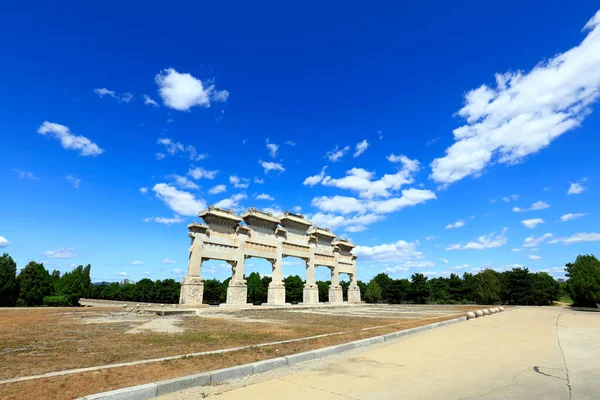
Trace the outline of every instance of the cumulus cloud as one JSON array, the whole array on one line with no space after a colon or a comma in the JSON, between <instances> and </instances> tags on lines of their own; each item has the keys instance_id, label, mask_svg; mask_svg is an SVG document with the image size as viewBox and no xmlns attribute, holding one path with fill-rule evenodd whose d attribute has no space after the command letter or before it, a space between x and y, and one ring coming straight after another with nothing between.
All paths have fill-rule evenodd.
<instances>
[{"instance_id":1,"label":"cumulus cloud","mask_svg":"<svg viewBox=\"0 0 600 400\"><path fill-rule=\"evenodd\" d=\"M321 184L325 186L329 186L358 192L360 197L366 198L381 197L390 197L394 191L398 190L404 185L414 183L413 175L418 169L418 161L407 159L402 161L403 167L394 174L386 174L377 180L374 173L361 168L353 168L347 171L345 177L339 178L333 178L330 176L326 176L321 180Z\"/></svg>"},{"instance_id":2,"label":"cumulus cloud","mask_svg":"<svg viewBox=\"0 0 600 400\"><path fill-rule=\"evenodd\" d=\"M571 195L574 194L578 194L582 193L585 189L581 184L577 183L571 183L569 188L567 194Z\"/></svg>"},{"instance_id":3,"label":"cumulus cloud","mask_svg":"<svg viewBox=\"0 0 600 400\"><path fill-rule=\"evenodd\" d=\"M207 156L207 154L198 154L198 153L194 145L185 145L179 142L176 142L169 138L159 138L156 143L164 145L167 153L172 156L178 154L189 157L190 160L195 161L199 161L205 159ZM163 153L156 153L157 159L164 159L166 155Z\"/></svg>"},{"instance_id":4,"label":"cumulus cloud","mask_svg":"<svg viewBox=\"0 0 600 400\"><path fill-rule=\"evenodd\" d=\"M357 157L359 156L366 151L369 146L369 144L367 140L365 138L364 140L356 144L355 149L355 153L354 151L353 157Z\"/></svg>"},{"instance_id":5,"label":"cumulus cloud","mask_svg":"<svg viewBox=\"0 0 600 400\"><path fill-rule=\"evenodd\" d=\"M153 188L154 193L155 191L157 197L161 200L177 214L188 216L195 216L202 210L206 208L206 204L203 200L195 198L193 194L185 191L181 191L165 183L158 183Z\"/></svg>"},{"instance_id":6,"label":"cumulus cloud","mask_svg":"<svg viewBox=\"0 0 600 400\"><path fill-rule=\"evenodd\" d=\"M211 194L218 194L226 191L226 185L222 184L220 184L215 186L214 186L207 191Z\"/></svg>"},{"instance_id":7,"label":"cumulus cloud","mask_svg":"<svg viewBox=\"0 0 600 400\"><path fill-rule=\"evenodd\" d=\"M580 242L585 242L600 241L600 233L577 233L573 235L568 237L557 238L550 241L547 243L562 243L563 245L567 245Z\"/></svg>"},{"instance_id":8,"label":"cumulus cloud","mask_svg":"<svg viewBox=\"0 0 600 400\"><path fill-rule=\"evenodd\" d=\"M122 276L124 277L128 275L127 272L118 272L117 274L118 276Z\"/></svg>"},{"instance_id":9,"label":"cumulus cloud","mask_svg":"<svg viewBox=\"0 0 600 400\"><path fill-rule=\"evenodd\" d=\"M546 209L550 207L550 204L546 203L542 201L538 201L538 202L533 203L531 207L523 209L518 207L515 207L511 210L514 212L523 212L541 210Z\"/></svg>"},{"instance_id":10,"label":"cumulus cloud","mask_svg":"<svg viewBox=\"0 0 600 400\"><path fill-rule=\"evenodd\" d=\"M54 137L60 141L63 148L65 149L78 151L81 156L96 156L101 154L105 151L85 136L78 136L72 133L68 127L60 124L45 121L38 129L37 133L44 135L49 135Z\"/></svg>"},{"instance_id":11,"label":"cumulus cloud","mask_svg":"<svg viewBox=\"0 0 600 400\"><path fill-rule=\"evenodd\" d=\"M147 187L142 187L139 189L140 193L145 194L149 191L148 190Z\"/></svg>"},{"instance_id":12,"label":"cumulus cloud","mask_svg":"<svg viewBox=\"0 0 600 400\"><path fill-rule=\"evenodd\" d=\"M139 265L143 265L143 262L138 260L135 260L131 262L130 265L135 265L133 266Z\"/></svg>"},{"instance_id":13,"label":"cumulus cloud","mask_svg":"<svg viewBox=\"0 0 600 400\"><path fill-rule=\"evenodd\" d=\"M258 200L266 200L273 201L274 199L271 195L264 193L260 194L258 194L254 197Z\"/></svg>"},{"instance_id":14,"label":"cumulus cloud","mask_svg":"<svg viewBox=\"0 0 600 400\"><path fill-rule=\"evenodd\" d=\"M522 225L526 227L527 228L532 229L536 227L538 225L544 223L544 220L540 218L533 218L535 219L531 219L523 220L521 221Z\"/></svg>"},{"instance_id":15,"label":"cumulus cloud","mask_svg":"<svg viewBox=\"0 0 600 400\"><path fill-rule=\"evenodd\" d=\"M448 264L448 260L444 258L439 259L445 264Z\"/></svg>"},{"instance_id":16,"label":"cumulus cloud","mask_svg":"<svg viewBox=\"0 0 600 400\"><path fill-rule=\"evenodd\" d=\"M226 102L230 93L226 91L216 91L214 85L210 85L206 86L201 80L188 73L179 73L173 68L167 68L156 75L155 81L159 88L159 94L165 106L180 111L188 111L193 107L197 106L202 107L210 107L211 101L218 102Z\"/></svg>"},{"instance_id":17,"label":"cumulus cloud","mask_svg":"<svg viewBox=\"0 0 600 400\"><path fill-rule=\"evenodd\" d=\"M345 148L340 149L337 145L333 150L329 151L326 153L326 157L332 162L336 162L342 158L350 149L349 145L344 147Z\"/></svg>"},{"instance_id":18,"label":"cumulus cloud","mask_svg":"<svg viewBox=\"0 0 600 400\"><path fill-rule=\"evenodd\" d=\"M493 232L487 235L483 235L478 237L476 241L470 242L463 245L459 244L451 244L446 247L446 250L466 250L470 249L474 250L478 250L501 247L507 243L506 234L509 228L504 228L500 234L496 234Z\"/></svg>"},{"instance_id":19,"label":"cumulus cloud","mask_svg":"<svg viewBox=\"0 0 600 400\"><path fill-rule=\"evenodd\" d=\"M98 88L93 91L100 97L110 97L115 99L121 102L128 103L133 99L133 95L130 93L124 93L120 95L113 91L106 88Z\"/></svg>"},{"instance_id":20,"label":"cumulus cloud","mask_svg":"<svg viewBox=\"0 0 600 400\"><path fill-rule=\"evenodd\" d=\"M466 119L466 124L453 131L455 143L446 149L445 156L433 160L431 179L443 185L448 185L469 176L480 174L486 166L496 163L513 164L520 162L526 157L541 150L562 134L579 126L589 111L589 106L597 100L600 93L600 58L596 56L600 51L600 10L583 28L590 32L579 45L538 64L529 72L509 72L496 75L496 88L483 85L466 93L464 107L458 111L458 115Z\"/></svg>"},{"instance_id":21,"label":"cumulus cloud","mask_svg":"<svg viewBox=\"0 0 600 400\"><path fill-rule=\"evenodd\" d=\"M382 262L389 262L394 264L394 272L405 271L412 268L432 267L436 264L426 259L425 255L421 252L417 250L417 243L413 243L400 240L393 243L371 246L357 246L353 250L353 254L357 255L360 260Z\"/></svg>"},{"instance_id":22,"label":"cumulus cloud","mask_svg":"<svg viewBox=\"0 0 600 400\"><path fill-rule=\"evenodd\" d=\"M176 261L168 258L161 260L161 264L172 264L176 263Z\"/></svg>"},{"instance_id":23,"label":"cumulus cloud","mask_svg":"<svg viewBox=\"0 0 600 400\"><path fill-rule=\"evenodd\" d=\"M350 216L344 216L327 213L322 213L318 212L312 216L312 221L315 225L333 230L343 227L350 232L354 231L355 232L364 230L366 226L381 220L385 218L383 216L375 214L366 214L349 217Z\"/></svg>"},{"instance_id":24,"label":"cumulus cloud","mask_svg":"<svg viewBox=\"0 0 600 400\"><path fill-rule=\"evenodd\" d=\"M263 168L265 173L267 173L270 171L275 171L284 172L285 170L281 163L272 162L268 162L260 160L259 159L259 163Z\"/></svg>"},{"instance_id":25,"label":"cumulus cloud","mask_svg":"<svg viewBox=\"0 0 600 400\"><path fill-rule=\"evenodd\" d=\"M589 214L587 213L569 213L560 217L561 221L565 222L568 221L569 221L586 216Z\"/></svg>"},{"instance_id":26,"label":"cumulus cloud","mask_svg":"<svg viewBox=\"0 0 600 400\"><path fill-rule=\"evenodd\" d=\"M81 179L76 177L72 175L69 175L65 176L65 178L68 182L72 184L73 187L77 189L79 188L81 183Z\"/></svg>"},{"instance_id":27,"label":"cumulus cloud","mask_svg":"<svg viewBox=\"0 0 600 400\"><path fill-rule=\"evenodd\" d=\"M152 217L146 218L145 217L144 222L154 222L167 225L184 222L184 218L183 220L180 215L173 215L175 216L171 218L161 217Z\"/></svg>"},{"instance_id":28,"label":"cumulus cloud","mask_svg":"<svg viewBox=\"0 0 600 400\"><path fill-rule=\"evenodd\" d=\"M187 175L192 177L192 178L197 180L202 179L206 179L213 180L216 176L219 171L217 170L206 170L200 167L195 167L197 168L190 168L188 171Z\"/></svg>"},{"instance_id":29,"label":"cumulus cloud","mask_svg":"<svg viewBox=\"0 0 600 400\"><path fill-rule=\"evenodd\" d=\"M445 229L447 229L446 230L459 228L464 226L465 224L463 220L460 220L456 222L451 224L448 224Z\"/></svg>"},{"instance_id":30,"label":"cumulus cloud","mask_svg":"<svg viewBox=\"0 0 600 400\"><path fill-rule=\"evenodd\" d=\"M158 103L150 97L148 95L144 94L143 96L144 100L144 104L147 105L151 105L155 107L158 107Z\"/></svg>"},{"instance_id":31,"label":"cumulus cloud","mask_svg":"<svg viewBox=\"0 0 600 400\"><path fill-rule=\"evenodd\" d=\"M543 257L537 255L533 255L533 254L528 256L528 259L534 261L539 260Z\"/></svg>"},{"instance_id":32,"label":"cumulus cloud","mask_svg":"<svg viewBox=\"0 0 600 400\"><path fill-rule=\"evenodd\" d=\"M239 193L234 195L230 197L219 201L219 202L215 203L215 206L220 208L227 209L239 209L239 202L247 198L247 195L243 193Z\"/></svg>"},{"instance_id":33,"label":"cumulus cloud","mask_svg":"<svg viewBox=\"0 0 600 400\"><path fill-rule=\"evenodd\" d=\"M277 155L279 148L279 147L277 144L271 143L267 141L266 146L270 156L274 159Z\"/></svg>"},{"instance_id":34,"label":"cumulus cloud","mask_svg":"<svg viewBox=\"0 0 600 400\"><path fill-rule=\"evenodd\" d=\"M246 188L249 186L249 180L245 178L241 178L235 175L233 175L229 177L229 181L234 187L235 188L241 189Z\"/></svg>"},{"instance_id":35,"label":"cumulus cloud","mask_svg":"<svg viewBox=\"0 0 600 400\"><path fill-rule=\"evenodd\" d=\"M0 248L4 248L8 246L10 243L4 236L0 236Z\"/></svg>"},{"instance_id":36,"label":"cumulus cloud","mask_svg":"<svg viewBox=\"0 0 600 400\"><path fill-rule=\"evenodd\" d=\"M324 179L325 175L325 171L327 167L328 166L324 166L319 174L317 175L307 177L303 182L303 185L312 187L318 184Z\"/></svg>"},{"instance_id":37,"label":"cumulus cloud","mask_svg":"<svg viewBox=\"0 0 600 400\"><path fill-rule=\"evenodd\" d=\"M383 200L378 200L360 199L352 197L340 196L326 197L328 196L317 197L312 200L311 204L316 207L325 212L338 212L343 214L373 212L380 214L384 214L394 212L406 207L414 206L432 199L436 199L436 194L428 190L423 190L411 188L401 192L402 196Z\"/></svg>"},{"instance_id":38,"label":"cumulus cloud","mask_svg":"<svg viewBox=\"0 0 600 400\"><path fill-rule=\"evenodd\" d=\"M75 254L75 249L71 247L67 247L69 248L61 248L57 250L49 250L44 252L45 257L49 258L62 259L67 259L74 258L78 257L76 253Z\"/></svg>"},{"instance_id":39,"label":"cumulus cloud","mask_svg":"<svg viewBox=\"0 0 600 400\"><path fill-rule=\"evenodd\" d=\"M175 174L171 175L168 175L167 178L173 181L173 183L177 186L181 188L188 189L199 189L200 187L192 181L190 180L186 177Z\"/></svg>"},{"instance_id":40,"label":"cumulus cloud","mask_svg":"<svg viewBox=\"0 0 600 400\"><path fill-rule=\"evenodd\" d=\"M537 247L543 243L554 236L550 233L547 233L537 238L533 237L527 237L524 241L522 245L522 247Z\"/></svg>"}]
</instances>

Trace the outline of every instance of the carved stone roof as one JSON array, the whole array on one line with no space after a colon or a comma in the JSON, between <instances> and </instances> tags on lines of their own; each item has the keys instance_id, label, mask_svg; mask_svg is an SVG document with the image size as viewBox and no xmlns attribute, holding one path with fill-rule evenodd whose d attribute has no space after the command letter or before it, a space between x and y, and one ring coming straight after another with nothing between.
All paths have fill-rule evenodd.
<instances>
[{"instance_id":1,"label":"carved stone roof","mask_svg":"<svg viewBox=\"0 0 600 400\"><path fill-rule=\"evenodd\" d=\"M270 222L275 224L279 224L280 223L280 219L272 214L272 213L259 210L255 208L250 208L250 209L241 215L241 218L245 220L247 222L246 220L250 217Z\"/></svg>"},{"instance_id":2,"label":"carved stone roof","mask_svg":"<svg viewBox=\"0 0 600 400\"><path fill-rule=\"evenodd\" d=\"M210 215L217 217L236 221L241 222L242 218L236 214L233 210L229 210L223 209L210 205L206 210L202 211L197 215L206 221L205 217Z\"/></svg>"},{"instance_id":3,"label":"carved stone roof","mask_svg":"<svg viewBox=\"0 0 600 400\"><path fill-rule=\"evenodd\" d=\"M209 227L207 225L196 222L193 222L187 226L188 230L192 232L202 232L206 231Z\"/></svg>"},{"instance_id":4,"label":"carved stone roof","mask_svg":"<svg viewBox=\"0 0 600 400\"><path fill-rule=\"evenodd\" d=\"M320 228L316 226L312 226L314 227L307 233L311 234L315 234L313 235L328 237L334 239L336 238L336 235L332 233L329 229L325 228Z\"/></svg>"},{"instance_id":5,"label":"carved stone roof","mask_svg":"<svg viewBox=\"0 0 600 400\"><path fill-rule=\"evenodd\" d=\"M285 211L284 215L280 218L280 220L283 226L285 226L285 222L288 221L294 222L294 223L306 226L306 228L310 227L312 224L312 222L304 218L304 216L300 214L295 214L288 211Z\"/></svg>"},{"instance_id":6,"label":"carved stone roof","mask_svg":"<svg viewBox=\"0 0 600 400\"><path fill-rule=\"evenodd\" d=\"M338 239L333 241L332 244L332 245L336 246L343 247L350 249L357 247L353 243L345 239L339 238Z\"/></svg>"}]
</instances>

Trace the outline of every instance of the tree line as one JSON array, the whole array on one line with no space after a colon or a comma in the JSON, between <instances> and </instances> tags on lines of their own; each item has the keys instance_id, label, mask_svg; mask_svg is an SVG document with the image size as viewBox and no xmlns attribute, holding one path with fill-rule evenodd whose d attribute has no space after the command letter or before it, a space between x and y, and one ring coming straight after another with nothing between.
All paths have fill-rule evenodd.
<instances>
[{"instance_id":1,"label":"tree line","mask_svg":"<svg viewBox=\"0 0 600 400\"><path fill-rule=\"evenodd\" d=\"M429 278L420 273L413 274L410 279L394 279L383 273L376 275L368 284L358 281L362 299L369 303L386 303L393 304L408 303L423 304L427 303L446 304L468 303L491 304L547 305L563 296L570 296L576 305L595 306L600 302L600 262L594 255L579 255L575 262L566 264L567 281L556 280L545 272L531 272L526 268L517 268L502 272L486 269L476 274L464 273L462 277L452 273L449 277ZM0 257L0 306L75 306L82 297L133 302L178 303L181 284L173 279L153 280L145 278L136 282L132 281L92 283L90 277L91 266L80 266L61 275L56 269L51 273L40 263L31 261L17 274L17 264L7 253ZM256 305L268 302L268 287L272 278L253 272L247 276L248 302ZM226 301L227 289L230 278L223 280L209 279L204 281L204 304L219 304ZM296 304L303 301L304 280L296 275L285 277L286 302ZM317 281L320 302L327 302L330 281ZM349 282L341 281L343 296L346 301Z\"/></svg>"}]
</instances>

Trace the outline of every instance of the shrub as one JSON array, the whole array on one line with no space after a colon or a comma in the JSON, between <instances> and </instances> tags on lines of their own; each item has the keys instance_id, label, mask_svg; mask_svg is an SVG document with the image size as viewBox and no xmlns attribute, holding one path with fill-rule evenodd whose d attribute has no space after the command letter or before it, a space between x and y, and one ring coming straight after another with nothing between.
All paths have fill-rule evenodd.
<instances>
[{"instance_id":1,"label":"shrub","mask_svg":"<svg viewBox=\"0 0 600 400\"><path fill-rule=\"evenodd\" d=\"M73 302L73 298L70 296L63 295L59 296L45 296L43 299L43 305L49 307L69 307L74 306Z\"/></svg>"}]
</instances>

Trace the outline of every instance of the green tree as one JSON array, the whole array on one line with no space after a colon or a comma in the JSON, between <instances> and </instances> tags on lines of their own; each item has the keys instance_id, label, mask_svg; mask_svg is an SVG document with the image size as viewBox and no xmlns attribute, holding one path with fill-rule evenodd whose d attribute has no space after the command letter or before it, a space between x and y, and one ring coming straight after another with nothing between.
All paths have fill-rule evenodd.
<instances>
[{"instance_id":1,"label":"green tree","mask_svg":"<svg viewBox=\"0 0 600 400\"><path fill-rule=\"evenodd\" d=\"M464 293L463 282L459 276L453 273L452 272L447 281L448 285L448 292L451 300L456 302L460 302L464 297Z\"/></svg>"},{"instance_id":2,"label":"green tree","mask_svg":"<svg viewBox=\"0 0 600 400\"><path fill-rule=\"evenodd\" d=\"M369 283L365 294L364 299L367 303L376 303L381 302L382 298L382 291L379 285L375 279L372 279Z\"/></svg>"},{"instance_id":3,"label":"green tree","mask_svg":"<svg viewBox=\"0 0 600 400\"><path fill-rule=\"evenodd\" d=\"M478 304L494 304L500 300L501 287L500 285L499 274L495 271L491 269L486 269L475 276L475 294Z\"/></svg>"},{"instance_id":4,"label":"green tree","mask_svg":"<svg viewBox=\"0 0 600 400\"><path fill-rule=\"evenodd\" d=\"M593 255L579 255L574 263L566 263L567 289L576 305L583 306L589 306L593 307L600 302L600 261Z\"/></svg>"},{"instance_id":5,"label":"green tree","mask_svg":"<svg viewBox=\"0 0 600 400\"><path fill-rule=\"evenodd\" d=\"M531 304L531 294L534 277L528 270L527 268L513 268L512 270L503 272L500 276L501 286L501 299L504 304L519 304L524 305Z\"/></svg>"},{"instance_id":6,"label":"green tree","mask_svg":"<svg viewBox=\"0 0 600 400\"><path fill-rule=\"evenodd\" d=\"M445 304L452 301L449 291L449 287L448 283L445 278L441 277L437 277L439 278L434 278L429 281L430 299L435 302L439 304Z\"/></svg>"},{"instance_id":7,"label":"green tree","mask_svg":"<svg viewBox=\"0 0 600 400\"><path fill-rule=\"evenodd\" d=\"M390 290L391 285L393 280L385 273L380 273L373 278L377 283L381 290L382 301L388 303L392 302Z\"/></svg>"},{"instance_id":8,"label":"green tree","mask_svg":"<svg viewBox=\"0 0 600 400\"><path fill-rule=\"evenodd\" d=\"M388 301L393 304L399 304L408 301L410 297L411 284L408 279L393 279L388 287L388 294L389 298Z\"/></svg>"},{"instance_id":9,"label":"green tree","mask_svg":"<svg viewBox=\"0 0 600 400\"><path fill-rule=\"evenodd\" d=\"M18 279L20 290L18 304L25 306L39 306L43 304L43 297L52 295L53 291L51 285L51 276L42 264L31 261L21 271L18 277Z\"/></svg>"},{"instance_id":10,"label":"green tree","mask_svg":"<svg viewBox=\"0 0 600 400\"><path fill-rule=\"evenodd\" d=\"M559 298L559 283L550 275L544 272L539 272L532 275L531 294L529 298L531 304L540 306L549 305Z\"/></svg>"},{"instance_id":11,"label":"green tree","mask_svg":"<svg viewBox=\"0 0 600 400\"><path fill-rule=\"evenodd\" d=\"M429 288L427 284L427 277L420 273L416 273L411 276L411 299L414 303L419 304L425 304L427 299L429 295Z\"/></svg>"},{"instance_id":12,"label":"green tree","mask_svg":"<svg viewBox=\"0 0 600 400\"><path fill-rule=\"evenodd\" d=\"M0 307L12 307L16 305L19 294L19 287L16 275L17 266L14 260L5 252L0 258Z\"/></svg>"},{"instance_id":13,"label":"green tree","mask_svg":"<svg viewBox=\"0 0 600 400\"><path fill-rule=\"evenodd\" d=\"M204 285L203 302L207 304L215 305L221 303L221 298L224 298L224 292L226 292L226 288L221 282L216 279L209 279L204 281Z\"/></svg>"},{"instance_id":14,"label":"green tree","mask_svg":"<svg viewBox=\"0 0 600 400\"><path fill-rule=\"evenodd\" d=\"M287 277L283 280L285 284L286 300L287 303L296 304L303 301L303 293L304 281L297 275Z\"/></svg>"},{"instance_id":15,"label":"green tree","mask_svg":"<svg viewBox=\"0 0 600 400\"><path fill-rule=\"evenodd\" d=\"M154 282L148 278L144 278L136 283L135 288L134 294L135 298L135 301L142 302L153 302L153 296Z\"/></svg>"},{"instance_id":16,"label":"green tree","mask_svg":"<svg viewBox=\"0 0 600 400\"><path fill-rule=\"evenodd\" d=\"M340 285L342 289L343 299L343 301L347 301L348 299L348 289L350 285L350 282L348 281L340 281Z\"/></svg>"},{"instance_id":17,"label":"green tree","mask_svg":"<svg viewBox=\"0 0 600 400\"><path fill-rule=\"evenodd\" d=\"M360 289L361 297L362 300L364 297L366 292L367 286L367 284L360 280L357 281L357 285Z\"/></svg>"},{"instance_id":18,"label":"green tree","mask_svg":"<svg viewBox=\"0 0 600 400\"><path fill-rule=\"evenodd\" d=\"M268 288L264 287L259 273L253 272L246 278L247 282L247 301L252 304L259 305L267 302L267 298Z\"/></svg>"},{"instance_id":19,"label":"green tree","mask_svg":"<svg viewBox=\"0 0 600 400\"><path fill-rule=\"evenodd\" d=\"M475 277L472 273L464 272L462 279L462 295L465 300L473 302L477 302L476 288L477 284Z\"/></svg>"},{"instance_id":20,"label":"green tree","mask_svg":"<svg viewBox=\"0 0 600 400\"><path fill-rule=\"evenodd\" d=\"M329 287L331 283L330 281L317 281L316 284L318 288L319 298L319 302L328 302Z\"/></svg>"}]
</instances>

